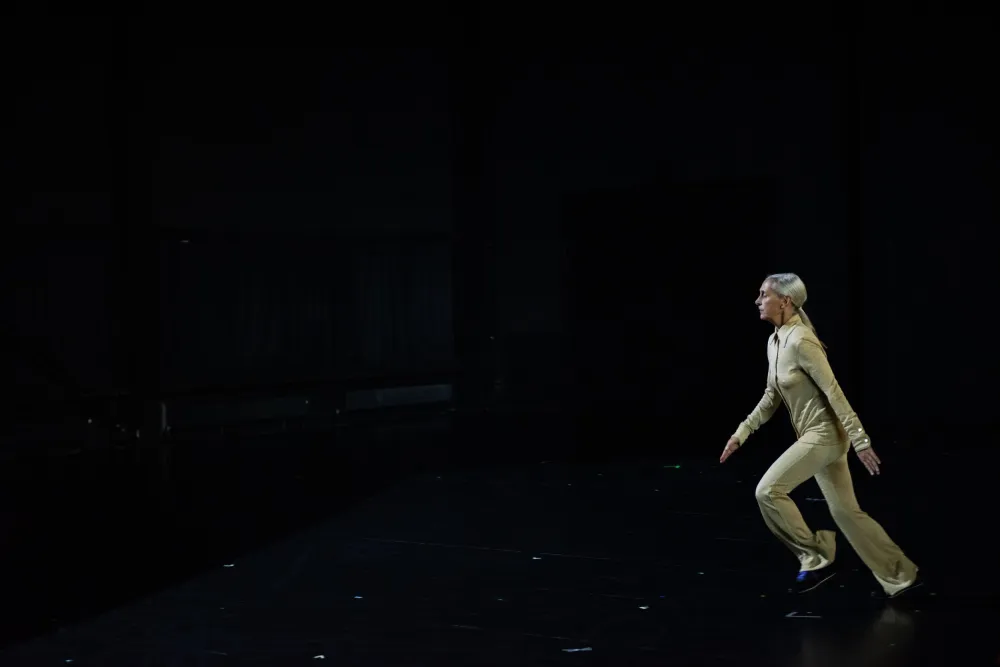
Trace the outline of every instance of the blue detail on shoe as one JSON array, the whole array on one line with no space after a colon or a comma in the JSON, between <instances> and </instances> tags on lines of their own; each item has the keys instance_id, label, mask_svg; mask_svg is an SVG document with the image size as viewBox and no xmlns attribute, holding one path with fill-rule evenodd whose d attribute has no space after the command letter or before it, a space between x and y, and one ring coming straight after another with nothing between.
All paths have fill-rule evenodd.
<instances>
[{"instance_id":1,"label":"blue detail on shoe","mask_svg":"<svg viewBox=\"0 0 1000 667\"><path fill-rule=\"evenodd\" d=\"M808 571L800 571L797 576L796 581L800 583L802 582L808 577L809 573Z\"/></svg>"}]
</instances>

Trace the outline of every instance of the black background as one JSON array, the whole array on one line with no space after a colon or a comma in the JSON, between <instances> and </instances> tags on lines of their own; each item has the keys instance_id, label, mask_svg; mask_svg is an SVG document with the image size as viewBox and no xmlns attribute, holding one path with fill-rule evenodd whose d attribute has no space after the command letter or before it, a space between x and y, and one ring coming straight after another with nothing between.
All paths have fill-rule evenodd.
<instances>
[{"instance_id":1,"label":"black background","mask_svg":"<svg viewBox=\"0 0 1000 667\"><path fill-rule=\"evenodd\" d=\"M938 7L898 6L882 15L837 13L787 29L766 16L644 18L642 14L534 11L528 21L516 7L428 6L403 14L374 6L321 24L289 18L151 17L131 21L37 16L10 21L10 115L4 157L12 208L4 256L4 344L18 413L58 411L81 395L157 397L236 388L280 392L280 387L378 377L387 387L405 377L450 373L468 406L606 405L705 436L690 447L718 446L754 404L763 385L767 327L757 322L752 302L762 276L772 271L798 271L810 289L810 310L849 397L878 442L913 442L932 432L935 449L995 426L993 381L1000 355L989 333L989 296L996 285L988 21Z\"/></svg>"}]
</instances>

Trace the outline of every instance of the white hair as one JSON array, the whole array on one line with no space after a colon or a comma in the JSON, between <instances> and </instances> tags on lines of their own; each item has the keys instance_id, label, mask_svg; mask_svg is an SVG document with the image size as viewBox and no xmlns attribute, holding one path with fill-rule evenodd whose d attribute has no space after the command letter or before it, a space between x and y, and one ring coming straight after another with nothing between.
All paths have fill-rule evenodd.
<instances>
[{"instance_id":1,"label":"white hair","mask_svg":"<svg viewBox=\"0 0 1000 667\"><path fill-rule=\"evenodd\" d=\"M804 323L816 334L816 329L803 308L808 297L806 285L796 273L777 273L767 276L766 281L778 295L789 298L793 307Z\"/></svg>"}]
</instances>

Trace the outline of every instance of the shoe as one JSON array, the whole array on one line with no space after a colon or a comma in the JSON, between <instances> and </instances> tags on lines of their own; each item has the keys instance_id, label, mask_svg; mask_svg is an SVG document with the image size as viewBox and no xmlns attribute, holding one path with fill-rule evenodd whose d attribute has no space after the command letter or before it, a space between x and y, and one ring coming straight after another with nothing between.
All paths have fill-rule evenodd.
<instances>
[{"instance_id":1,"label":"shoe","mask_svg":"<svg viewBox=\"0 0 1000 667\"><path fill-rule=\"evenodd\" d=\"M806 571L800 571L797 576L795 584L788 590L795 593L805 593L815 589L836 575L836 571L831 564L821 569Z\"/></svg>"},{"instance_id":2,"label":"shoe","mask_svg":"<svg viewBox=\"0 0 1000 667\"><path fill-rule=\"evenodd\" d=\"M876 599L886 600L890 600L898 598L903 595L923 586L924 583L923 578L918 576L913 583L905 587L890 594L881 589L872 592L871 596Z\"/></svg>"}]
</instances>

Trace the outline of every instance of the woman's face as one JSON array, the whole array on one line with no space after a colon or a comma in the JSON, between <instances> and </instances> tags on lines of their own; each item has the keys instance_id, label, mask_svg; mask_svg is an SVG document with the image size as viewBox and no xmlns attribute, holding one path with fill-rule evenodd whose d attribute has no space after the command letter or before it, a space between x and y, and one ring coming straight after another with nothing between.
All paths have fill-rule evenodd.
<instances>
[{"instance_id":1,"label":"woman's face","mask_svg":"<svg viewBox=\"0 0 1000 667\"><path fill-rule=\"evenodd\" d=\"M759 294L755 302L758 308L760 315L760 319L770 322L776 325L781 319L781 313L787 302L787 297L783 297L774 292L767 280L760 287Z\"/></svg>"}]
</instances>

